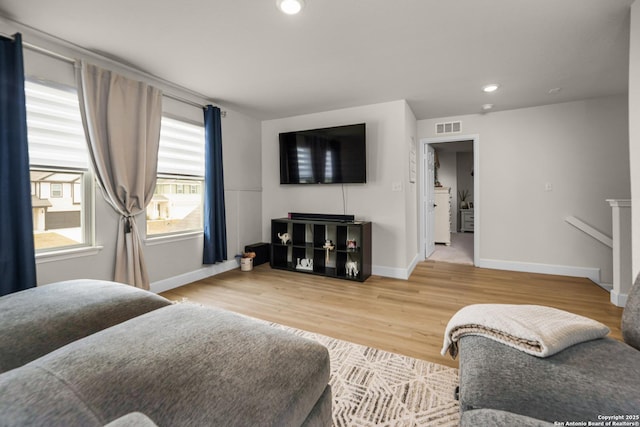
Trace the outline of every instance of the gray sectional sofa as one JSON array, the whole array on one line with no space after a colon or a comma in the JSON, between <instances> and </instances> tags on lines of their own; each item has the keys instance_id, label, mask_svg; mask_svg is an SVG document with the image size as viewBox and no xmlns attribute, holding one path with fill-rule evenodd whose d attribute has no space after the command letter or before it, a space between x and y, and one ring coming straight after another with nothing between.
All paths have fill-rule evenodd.
<instances>
[{"instance_id":1,"label":"gray sectional sofa","mask_svg":"<svg viewBox=\"0 0 640 427\"><path fill-rule=\"evenodd\" d=\"M462 414L461 426L504 426L599 425L590 423L601 423L605 426L607 421L632 422L618 425L638 425L640 413L640 278L631 289L623 314L622 327L624 342L606 338L584 342L570 347L548 358L539 358L481 336L463 336L460 340L460 384L459 397Z\"/></svg>"},{"instance_id":2,"label":"gray sectional sofa","mask_svg":"<svg viewBox=\"0 0 640 427\"><path fill-rule=\"evenodd\" d=\"M98 426L121 427L144 426L326 426L331 424L331 391L329 385L329 357L326 348L316 343L227 311L186 304L171 304L168 300L148 292L112 282L82 280L52 284L5 296L0 299L0 426Z\"/></svg>"}]
</instances>

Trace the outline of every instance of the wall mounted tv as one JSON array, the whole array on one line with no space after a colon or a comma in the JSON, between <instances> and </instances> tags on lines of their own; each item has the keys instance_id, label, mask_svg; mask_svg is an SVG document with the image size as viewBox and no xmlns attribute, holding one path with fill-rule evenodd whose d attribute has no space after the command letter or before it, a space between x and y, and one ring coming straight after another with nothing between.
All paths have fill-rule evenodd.
<instances>
[{"instance_id":1,"label":"wall mounted tv","mask_svg":"<svg viewBox=\"0 0 640 427\"><path fill-rule=\"evenodd\" d=\"M280 184L327 184L366 183L366 128L365 123L351 125L283 133L279 133L280 153Z\"/></svg>"}]
</instances>

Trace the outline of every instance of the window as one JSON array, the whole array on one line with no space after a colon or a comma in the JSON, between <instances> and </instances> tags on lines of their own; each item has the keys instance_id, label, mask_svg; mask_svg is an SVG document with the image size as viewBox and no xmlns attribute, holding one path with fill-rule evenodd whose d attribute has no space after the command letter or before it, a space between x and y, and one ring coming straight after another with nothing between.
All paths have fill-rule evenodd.
<instances>
[{"instance_id":1,"label":"window","mask_svg":"<svg viewBox=\"0 0 640 427\"><path fill-rule=\"evenodd\" d=\"M50 193L52 198L62 198L63 196L63 192L62 188L63 184L61 183L50 183L51 191Z\"/></svg>"},{"instance_id":2,"label":"window","mask_svg":"<svg viewBox=\"0 0 640 427\"><path fill-rule=\"evenodd\" d=\"M158 160L158 178L155 191L152 199L146 210L147 224L147 236L153 236L203 230L204 161L204 126L163 116L162 120Z\"/></svg>"},{"instance_id":3,"label":"window","mask_svg":"<svg viewBox=\"0 0 640 427\"><path fill-rule=\"evenodd\" d=\"M75 88L49 82L36 81L28 79L25 84L29 153L34 241L36 252L91 244L90 234L91 214L90 209L91 203L84 203L91 199L91 177L88 171L88 153L81 119L77 94Z\"/></svg>"}]
</instances>

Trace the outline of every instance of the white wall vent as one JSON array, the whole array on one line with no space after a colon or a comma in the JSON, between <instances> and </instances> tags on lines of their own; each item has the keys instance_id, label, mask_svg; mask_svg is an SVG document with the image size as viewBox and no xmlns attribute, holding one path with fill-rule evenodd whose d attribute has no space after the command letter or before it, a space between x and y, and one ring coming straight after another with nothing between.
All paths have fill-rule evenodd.
<instances>
[{"instance_id":1,"label":"white wall vent","mask_svg":"<svg viewBox=\"0 0 640 427\"><path fill-rule=\"evenodd\" d=\"M442 134L453 133L457 133L461 132L461 121L455 121L453 122L436 123L436 133L437 135Z\"/></svg>"}]
</instances>

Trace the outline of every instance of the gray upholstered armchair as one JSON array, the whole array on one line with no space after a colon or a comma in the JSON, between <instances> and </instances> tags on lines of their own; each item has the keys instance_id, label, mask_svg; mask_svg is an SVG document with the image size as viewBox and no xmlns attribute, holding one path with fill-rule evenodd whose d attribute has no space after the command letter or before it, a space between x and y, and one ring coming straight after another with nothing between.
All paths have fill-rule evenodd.
<instances>
[{"instance_id":1,"label":"gray upholstered armchair","mask_svg":"<svg viewBox=\"0 0 640 427\"><path fill-rule=\"evenodd\" d=\"M554 421L595 422L608 420L602 417L621 416L623 421L639 422L640 408L640 275L630 292L622 319L623 343L608 337L576 344L548 358L539 358L484 337L476 336L465 336L460 339L460 390L459 397L462 414L461 426L502 426L507 425L540 426L553 425Z\"/></svg>"}]
</instances>

